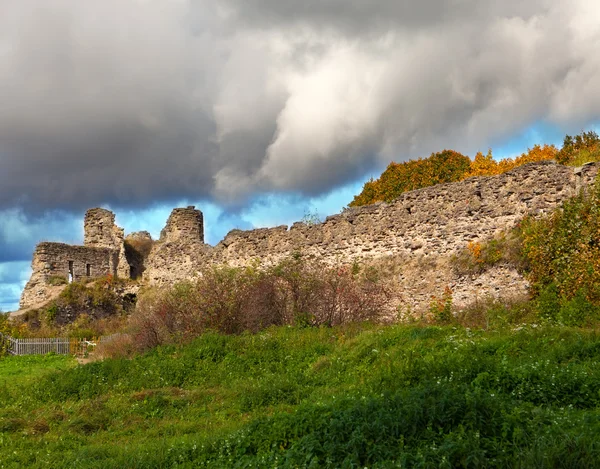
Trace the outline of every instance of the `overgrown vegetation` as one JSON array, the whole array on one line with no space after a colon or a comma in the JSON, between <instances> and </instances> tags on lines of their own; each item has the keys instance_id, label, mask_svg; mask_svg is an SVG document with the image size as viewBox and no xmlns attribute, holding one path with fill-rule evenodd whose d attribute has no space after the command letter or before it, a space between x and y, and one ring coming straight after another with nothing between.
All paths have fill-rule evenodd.
<instances>
[{"instance_id":1,"label":"overgrown vegetation","mask_svg":"<svg viewBox=\"0 0 600 469\"><path fill-rule=\"evenodd\" d=\"M0 366L0 467L158 468L171 467L387 468L392 467L596 467L600 456L600 394L600 337L593 331L533 326L486 332L452 327L386 326L350 326L327 328L276 327L256 334L230 335L206 333L188 345L161 347L131 360L108 360L61 371L52 371L33 380L13 380L6 370L27 370L46 357L11 357Z\"/></svg>"},{"instance_id":2,"label":"overgrown vegetation","mask_svg":"<svg viewBox=\"0 0 600 469\"><path fill-rule=\"evenodd\" d=\"M493 157L490 149L486 156L479 152L471 163L469 171L464 176L464 178L475 176L489 176L498 175L528 163L551 160L555 159L558 151L556 147L552 145L536 145L515 159L507 158L496 161Z\"/></svg>"},{"instance_id":3,"label":"overgrown vegetation","mask_svg":"<svg viewBox=\"0 0 600 469\"><path fill-rule=\"evenodd\" d=\"M579 166L592 161L600 161L600 137L593 131L587 131L575 136L566 135L564 139L563 146L556 156L556 160L562 164L566 164L575 166Z\"/></svg>"},{"instance_id":4,"label":"overgrown vegetation","mask_svg":"<svg viewBox=\"0 0 600 469\"><path fill-rule=\"evenodd\" d=\"M385 313L388 296L386 288L367 271L363 273L345 266L332 267L297 254L273 266L264 268L253 267L241 268L218 266L207 269L198 280L178 284L172 288L160 291L154 291L141 298L131 320L133 333L138 349L145 350L161 344L188 341L208 330L214 330L229 334L238 334L245 331L256 332L274 325L319 326L332 326L367 320L380 320Z\"/></svg>"},{"instance_id":5,"label":"overgrown vegetation","mask_svg":"<svg viewBox=\"0 0 600 469\"><path fill-rule=\"evenodd\" d=\"M467 275L477 274L497 264L506 264L515 267L525 275L531 285L535 308L539 319L551 323L572 326L589 326L597 323L600 318L600 182L597 178L594 185L581 191L578 195L566 201L554 212L539 217L527 216L511 233L483 242L471 242L453 260L454 268L458 274Z\"/></svg>"},{"instance_id":6,"label":"overgrown vegetation","mask_svg":"<svg viewBox=\"0 0 600 469\"><path fill-rule=\"evenodd\" d=\"M600 137L593 131L584 132L575 136L565 135L563 146L559 151L554 145L536 145L515 159L507 158L497 161L493 158L491 150L485 155L479 151L472 162L468 157L451 150L434 153L429 158L408 161L404 163L392 162L377 180L371 180L365 183L362 192L349 204L350 208L382 201L390 202L404 192L443 183L460 181L473 176L488 176L497 175L528 163L551 160L567 165L579 166L592 161L600 161Z\"/></svg>"},{"instance_id":7,"label":"overgrown vegetation","mask_svg":"<svg viewBox=\"0 0 600 469\"><path fill-rule=\"evenodd\" d=\"M453 261L458 273L473 276L502 263L518 267L531 280L533 300L498 301L484 298L457 312L450 288L431 300L428 316L416 325L375 325L389 306L389 296L375 268L328 266L297 254L272 267L212 267L196 281L144 294L129 324L130 332L104 344L100 351L107 359L80 367L69 357L3 357L0 362L0 467L160 468L165 467L279 468L504 467L597 467L600 456L600 337L594 328L600 318L600 186L598 182L551 214L524 220L514 231L487 241L470 243ZM78 311L78 319L64 326L76 334L110 319L92 320L95 307L123 320L111 277L89 286L72 284L37 317L41 329L60 323L62 315ZM565 153L573 163L597 144L593 135L584 135ZM25 335L27 330L0 315L0 334ZM496 171L482 155L477 171Z\"/></svg>"},{"instance_id":8,"label":"overgrown vegetation","mask_svg":"<svg viewBox=\"0 0 600 469\"><path fill-rule=\"evenodd\" d=\"M600 186L597 180L595 185L566 202L559 210L540 219L528 218L523 222L523 253L529 260L528 277L536 294L541 316L548 321L571 325L583 325L597 320L600 316Z\"/></svg>"},{"instance_id":9,"label":"overgrown vegetation","mask_svg":"<svg viewBox=\"0 0 600 469\"><path fill-rule=\"evenodd\" d=\"M528 257L523 254L521 226L506 233L502 233L491 239L484 241L473 241L469 242L464 250L455 255L452 260L453 266L456 272L461 275L471 275L478 274L496 265L503 264L508 264L513 266L523 272L528 269L529 261Z\"/></svg>"},{"instance_id":10,"label":"overgrown vegetation","mask_svg":"<svg viewBox=\"0 0 600 469\"><path fill-rule=\"evenodd\" d=\"M8 344L6 341L5 337L12 337L20 335L27 327L23 325L18 325L13 322L9 320L7 313L0 312L0 357L5 356L7 352L8 348Z\"/></svg>"},{"instance_id":11,"label":"overgrown vegetation","mask_svg":"<svg viewBox=\"0 0 600 469\"><path fill-rule=\"evenodd\" d=\"M131 311L136 304L122 298L117 292L122 282L111 276L96 279L88 284L74 282L66 286L56 299L52 300L42 308L29 311L15 321L10 334L14 337L50 337L65 336L83 338L90 338L112 333L122 329L125 325L127 313Z\"/></svg>"},{"instance_id":12,"label":"overgrown vegetation","mask_svg":"<svg viewBox=\"0 0 600 469\"><path fill-rule=\"evenodd\" d=\"M365 184L362 192L348 205L352 207L370 204L379 201L391 201L398 197L401 193L441 183L454 182L461 180L470 169L470 158L452 150L446 150L433 154L428 158L408 161L404 163L391 162L379 179L369 181Z\"/></svg>"}]
</instances>

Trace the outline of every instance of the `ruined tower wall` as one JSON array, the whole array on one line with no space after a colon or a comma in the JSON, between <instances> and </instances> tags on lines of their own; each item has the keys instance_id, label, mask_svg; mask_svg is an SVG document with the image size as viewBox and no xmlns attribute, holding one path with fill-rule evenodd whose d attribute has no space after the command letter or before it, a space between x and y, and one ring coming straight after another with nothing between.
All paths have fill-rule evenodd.
<instances>
[{"instance_id":1,"label":"ruined tower wall","mask_svg":"<svg viewBox=\"0 0 600 469\"><path fill-rule=\"evenodd\" d=\"M111 211L100 208L94 208L87 211L84 218L84 245L92 247L107 247L113 249L117 248L118 242L114 237L118 234L115 229L115 216Z\"/></svg>"},{"instance_id":2,"label":"ruined tower wall","mask_svg":"<svg viewBox=\"0 0 600 469\"><path fill-rule=\"evenodd\" d=\"M194 276L209 264L241 266L257 260L265 264L275 263L297 251L332 263L369 262L378 261L394 265L399 272L395 277L399 295L411 309L422 309L428 305L432 295L441 294L446 286L453 289L457 305L475 297L526 294L528 285L524 278L510 267L497 267L475 277L459 277L453 271L450 261L452 255L465 248L469 241L483 240L512 227L525 215L548 212L576 193L577 188L592 183L598 170L598 164L584 166L577 175L573 168L547 162L524 165L499 176L470 178L461 182L434 186L405 193L391 203L380 203L346 210L341 214L328 217L324 223L313 225L297 223L288 228L284 226L246 231L233 230L214 249L194 239L188 242L161 242L156 245L148 260L144 277L153 284L168 284Z\"/></svg>"},{"instance_id":3,"label":"ruined tower wall","mask_svg":"<svg viewBox=\"0 0 600 469\"><path fill-rule=\"evenodd\" d=\"M130 275L130 267L126 258L124 242L124 233L122 229L115 225L115 215L106 209L96 208L87 211L84 220L84 246L75 246L59 243L40 243L35 250L32 263L32 274L21 295L20 308L24 309L39 305L53 298L65 285L58 285L60 277L68 281L71 276L74 282L89 277L97 277L109 274L128 279Z\"/></svg>"},{"instance_id":4,"label":"ruined tower wall","mask_svg":"<svg viewBox=\"0 0 600 469\"><path fill-rule=\"evenodd\" d=\"M193 206L189 206L186 208L177 208L173 210L168 219L165 227L161 232L160 241L166 243L178 242L182 244L187 243L204 243L204 229L203 214Z\"/></svg>"},{"instance_id":5,"label":"ruined tower wall","mask_svg":"<svg viewBox=\"0 0 600 469\"><path fill-rule=\"evenodd\" d=\"M118 252L118 259L116 264L115 275L122 278L128 278L130 275L130 267L127 260L124 244L124 230L115 224L115 216L111 211L100 208L93 208L86 212L84 220L84 246L112 249Z\"/></svg>"},{"instance_id":6,"label":"ruined tower wall","mask_svg":"<svg viewBox=\"0 0 600 469\"><path fill-rule=\"evenodd\" d=\"M211 258L213 251L212 247L204 243L204 235L203 214L192 205L185 208L177 208L173 210L168 219L165 227L161 232L160 239L155 243L145 263L145 270L142 277L154 285L167 285L196 276L198 272L212 262Z\"/></svg>"},{"instance_id":7,"label":"ruined tower wall","mask_svg":"<svg viewBox=\"0 0 600 469\"><path fill-rule=\"evenodd\" d=\"M29 308L44 302L54 295L55 286L65 284L70 280L75 281L83 280L88 277L96 277L110 274L114 275L118 260L117 252L113 249L79 246L75 246L59 243L44 242L37 246L33 256L32 267L33 273L23 292L20 303L20 308Z\"/></svg>"}]
</instances>

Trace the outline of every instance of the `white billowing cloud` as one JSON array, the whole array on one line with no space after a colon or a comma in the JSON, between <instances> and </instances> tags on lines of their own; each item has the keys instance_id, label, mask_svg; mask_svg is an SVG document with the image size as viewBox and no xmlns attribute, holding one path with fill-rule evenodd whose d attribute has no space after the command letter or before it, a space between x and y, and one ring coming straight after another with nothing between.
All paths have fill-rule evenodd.
<instances>
[{"instance_id":1,"label":"white billowing cloud","mask_svg":"<svg viewBox=\"0 0 600 469\"><path fill-rule=\"evenodd\" d=\"M22 207L28 212L59 207L76 211L100 204L137 207L156 202L208 199L246 207L257 193L291 191L315 197L359 178L371 167L448 148L472 154L541 120L577 131L600 116L600 54L600 6L591 0L505 0L426 0L417 3L405 0L306 0L105 0L97 3L72 0L0 0L0 209Z\"/></svg>"},{"instance_id":2,"label":"white billowing cloud","mask_svg":"<svg viewBox=\"0 0 600 469\"><path fill-rule=\"evenodd\" d=\"M575 3L575 8L569 8L568 4L563 6L562 11L564 20L567 24L568 44L567 50L563 49L565 55L569 54L571 59L571 66L564 70L563 80L551 84L553 97L550 107L550 117L559 122L567 122L573 125L584 126L587 121L598 118L600 106L600 90L597 85L600 74L600 56L597 52L600 45L600 7L597 2L586 0L581 0ZM562 61L561 56L550 53L552 60L558 62Z\"/></svg>"},{"instance_id":3,"label":"white billowing cloud","mask_svg":"<svg viewBox=\"0 0 600 469\"><path fill-rule=\"evenodd\" d=\"M331 178L331 173L343 173L346 166L355 167L378 147L378 131L382 108L380 97L373 95L378 89L385 65L382 59L371 55L357 44L344 42L333 46L307 70L292 70L286 78L289 96L277 119L277 134L268 149L260 174L265 183L278 189L298 189L309 188L315 184L321 185Z\"/></svg>"}]
</instances>

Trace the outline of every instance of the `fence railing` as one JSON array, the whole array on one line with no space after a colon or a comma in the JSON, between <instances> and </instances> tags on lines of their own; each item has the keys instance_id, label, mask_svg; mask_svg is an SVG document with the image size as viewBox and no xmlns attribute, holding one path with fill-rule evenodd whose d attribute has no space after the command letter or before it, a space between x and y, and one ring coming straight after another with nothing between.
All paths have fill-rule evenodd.
<instances>
[{"instance_id":1,"label":"fence railing","mask_svg":"<svg viewBox=\"0 0 600 469\"><path fill-rule=\"evenodd\" d=\"M75 355L82 356L95 347L98 343L108 341L120 334L115 334L89 340L76 338L15 338L0 334L0 346L5 346L9 354L16 355L28 355L54 353L64 355Z\"/></svg>"}]
</instances>

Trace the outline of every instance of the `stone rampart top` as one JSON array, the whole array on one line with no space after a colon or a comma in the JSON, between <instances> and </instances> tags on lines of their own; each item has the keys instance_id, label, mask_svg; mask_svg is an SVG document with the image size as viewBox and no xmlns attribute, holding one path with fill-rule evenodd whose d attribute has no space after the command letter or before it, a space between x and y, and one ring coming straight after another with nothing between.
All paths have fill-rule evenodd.
<instances>
[{"instance_id":1,"label":"stone rampart top","mask_svg":"<svg viewBox=\"0 0 600 469\"><path fill-rule=\"evenodd\" d=\"M173 210L168 219L165 228L161 231L160 242L169 243L177 242L184 243L204 243L204 235L203 214L193 206L189 206L186 208L177 208Z\"/></svg>"},{"instance_id":2,"label":"stone rampart top","mask_svg":"<svg viewBox=\"0 0 600 469\"><path fill-rule=\"evenodd\" d=\"M114 249L118 247L119 243L118 237L123 238L123 230L119 228L115 225L115 216L111 211L100 208L93 208L86 212L84 220L84 245L91 247L105 247Z\"/></svg>"}]
</instances>

